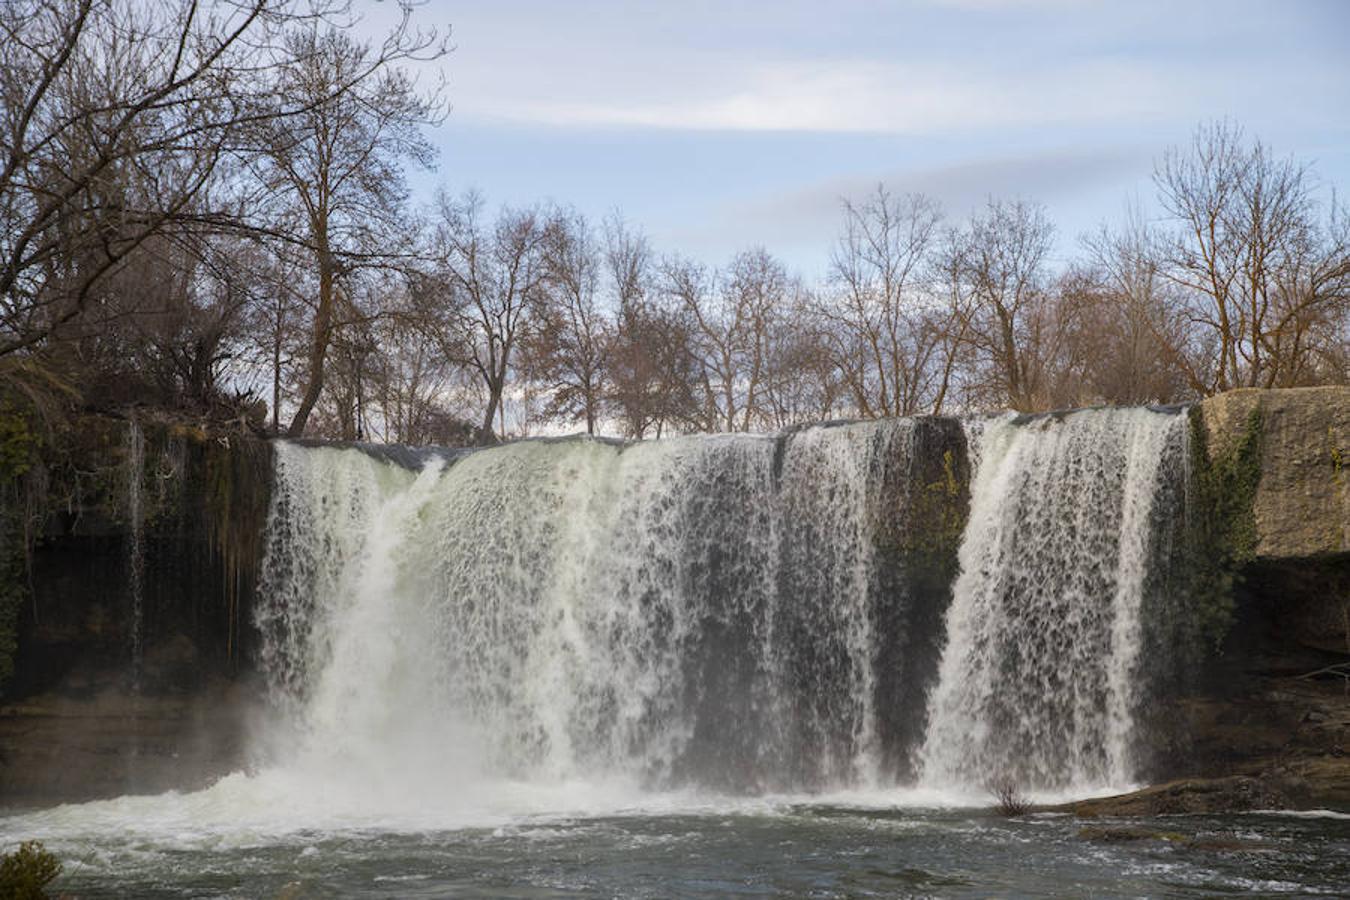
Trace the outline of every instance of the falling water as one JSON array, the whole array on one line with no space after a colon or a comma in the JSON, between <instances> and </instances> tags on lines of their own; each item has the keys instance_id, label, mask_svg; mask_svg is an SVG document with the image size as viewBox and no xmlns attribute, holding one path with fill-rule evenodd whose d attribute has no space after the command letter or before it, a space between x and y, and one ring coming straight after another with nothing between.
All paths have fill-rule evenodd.
<instances>
[{"instance_id":1,"label":"falling water","mask_svg":"<svg viewBox=\"0 0 1350 900\"><path fill-rule=\"evenodd\" d=\"M142 668L144 629L143 589L144 577L144 521L143 498L144 464L144 435L140 426L133 418L128 425L125 453L126 505L129 529L127 540L127 580L131 611L130 639L133 677L138 685Z\"/></svg>"},{"instance_id":2,"label":"falling water","mask_svg":"<svg viewBox=\"0 0 1350 900\"><path fill-rule=\"evenodd\" d=\"M899 684L917 629L904 625L910 610L946 599L910 596L904 556L891 551L910 496L927 474L914 466L916 440L961 450L962 432L950 421L899 421L809 428L780 435L691 437L626 446L592 440L534 441L424 464L419 473L352 449L276 446L276 481L263 576L263 661L279 701L303 726L296 744L371 765L439 766L470 757L498 775L555 779L621 774L653 787L693 784L741 791L874 782L893 761L911 756L910 734L885 725L898 703L920 719L926 683Z\"/></svg>"},{"instance_id":3,"label":"falling water","mask_svg":"<svg viewBox=\"0 0 1350 900\"><path fill-rule=\"evenodd\" d=\"M761 791L891 783L917 776L926 785L972 789L998 776L1034 789L1084 788L1127 783L1133 774L1142 614L1155 545L1184 480L1185 416L1135 408L977 421L911 420L815 427L776 435L717 435L626 445L594 440L533 441L456 457L394 460L358 450L279 444L258 624L275 701L301 729L288 744L369 767L436 768L449 759L508 777L558 781L619 774L645 786ZM956 584L923 569L912 547L941 548L921 503L967 446L977 464Z\"/></svg>"},{"instance_id":4,"label":"falling water","mask_svg":"<svg viewBox=\"0 0 1350 900\"><path fill-rule=\"evenodd\" d=\"M1133 737L1139 697L1142 632L1141 622L1151 561L1162 530L1159 497L1184 490L1186 415L1140 408L1085 411L1020 420L1010 417L981 424L972 454L978 458L969 521L960 551L961 569L947 621L947 642L929 707L929 729L920 755L922 779L931 785L975 785L1010 779L1023 787L1081 789L1130 783L1134 774Z\"/></svg>"}]
</instances>

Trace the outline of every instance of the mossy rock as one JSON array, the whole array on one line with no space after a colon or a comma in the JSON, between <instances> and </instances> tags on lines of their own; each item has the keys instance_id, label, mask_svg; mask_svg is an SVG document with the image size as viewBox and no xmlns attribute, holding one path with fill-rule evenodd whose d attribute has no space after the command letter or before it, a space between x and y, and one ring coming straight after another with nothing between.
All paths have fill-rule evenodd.
<instances>
[{"instance_id":1,"label":"mossy rock","mask_svg":"<svg viewBox=\"0 0 1350 900\"><path fill-rule=\"evenodd\" d=\"M1350 450L1350 387L1328 387L1233 391L1207 399L1198 407L1210 449L1217 459L1232 453L1242 439L1246 423L1254 413L1261 417L1263 433L1259 483L1253 501L1254 557L1264 560L1322 559L1350 555L1350 479L1345 473Z\"/></svg>"},{"instance_id":2,"label":"mossy rock","mask_svg":"<svg viewBox=\"0 0 1350 900\"><path fill-rule=\"evenodd\" d=\"M1190 412L1190 476L1188 505L1182 526L1184 532L1178 545L1186 605L1180 624L1189 642L1214 648L1220 646L1234 619L1235 588L1243 577L1242 570L1255 558L1258 536L1254 506L1262 475L1264 418L1259 405L1247 410L1240 433L1226 433L1221 441L1213 442L1203 414L1203 407L1196 406Z\"/></svg>"}]
</instances>

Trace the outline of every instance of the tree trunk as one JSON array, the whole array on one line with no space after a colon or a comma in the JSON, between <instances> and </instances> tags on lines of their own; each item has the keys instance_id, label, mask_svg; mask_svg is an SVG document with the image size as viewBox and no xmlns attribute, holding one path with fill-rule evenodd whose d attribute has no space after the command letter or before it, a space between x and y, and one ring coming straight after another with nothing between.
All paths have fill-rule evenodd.
<instances>
[{"instance_id":1,"label":"tree trunk","mask_svg":"<svg viewBox=\"0 0 1350 900\"><path fill-rule=\"evenodd\" d=\"M272 360L273 377L272 404L272 429L273 434L279 433L279 418L281 367L281 337L279 328L274 336Z\"/></svg>"},{"instance_id":2,"label":"tree trunk","mask_svg":"<svg viewBox=\"0 0 1350 900\"><path fill-rule=\"evenodd\" d=\"M303 435L307 422L322 392L324 381L324 366L327 350L331 339L335 288L333 262L324 231L318 233L319 291L318 305L315 314L309 358L308 380L299 406L286 433L294 439Z\"/></svg>"},{"instance_id":3,"label":"tree trunk","mask_svg":"<svg viewBox=\"0 0 1350 900\"><path fill-rule=\"evenodd\" d=\"M493 421L497 414L502 392L500 384L490 382L488 386L489 392L489 399L487 408L479 431L478 442L485 445L495 444L499 441L493 430Z\"/></svg>"}]
</instances>

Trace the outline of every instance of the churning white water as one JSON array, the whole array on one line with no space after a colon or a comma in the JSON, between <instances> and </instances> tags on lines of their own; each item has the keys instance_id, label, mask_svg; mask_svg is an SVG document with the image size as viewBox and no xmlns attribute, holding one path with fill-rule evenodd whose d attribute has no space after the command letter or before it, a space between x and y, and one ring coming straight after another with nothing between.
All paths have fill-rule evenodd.
<instances>
[{"instance_id":1,"label":"churning white water","mask_svg":"<svg viewBox=\"0 0 1350 900\"><path fill-rule=\"evenodd\" d=\"M985 423L971 436L975 466L970 515L960 552L961 568L947 620L946 646L928 709L928 731L920 754L922 782L931 786L1007 782L1038 788L1086 789L1131 783L1135 775L1134 734L1139 697L1143 604L1162 524L1154 513L1164 492L1183 490L1187 419L1183 413L1135 409L1081 411L1020 421L1011 416Z\"/></svg>"},{"instance_id":2,"label":"churning white water","mask_svg":"<svg viewBox=\"0 0 1350 900\"><path fill-rule=\"evenodd\" d=\"M778 436L691 437L627 446L592 440L535 441L428 463L417 473L356 450L279 444L258 621L264 636L263 663L284 716L298 725L273 747L271 765L347 765L353 773L396 771L428 784L451 772L559 783L572 779L623 778L644 786L753 790L805 789L877 783L885 760L909 755L887 747L878 695L900 695L877 667L903 653L887 634L905 635L906 586L894 560L879 561L877 549L890 519L904 516L916 428L941 426L900 421L811 428Z\"/></svg>"}]
</instances>

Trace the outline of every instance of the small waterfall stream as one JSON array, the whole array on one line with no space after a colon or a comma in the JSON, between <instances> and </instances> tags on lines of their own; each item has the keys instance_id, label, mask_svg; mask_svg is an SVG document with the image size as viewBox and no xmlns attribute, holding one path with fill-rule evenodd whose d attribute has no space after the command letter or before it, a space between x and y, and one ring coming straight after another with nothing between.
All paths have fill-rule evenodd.
<instances>
[{"instance_id":1,"label":"small waterfall stream","mask_svg":"<svg viewBox=\"0 0 1350 900\"><path fill-rule=\"evenodd\" d=\"M1183 491L1187 416L1141 409L1087 410L1020 421L1010 417L980 424L970 518L960 552L961 570L947 622L947 643L929 710L929 729L920 755L922 778L928 784L977 785L1002 780L1036 788L1089 790L1129 784L1135 775L1133 746L1146 585L1156 543L1165 526L1153 514L1161 493Z\"/></svg>"},{"instance_id":2,"label":"small waterfall stream","mask_svg":"<svg viewBox=\"0 0 1350 900\"><path fill-rule=\"evenodd\" d=\"M128 521L127 556L127 586L131 614L130 645L133 678L138 688L143 665L144 625L144 497L145 440L142 429L134 418L128 424L125 451L126 508Z\"/></svg>"}]
</instances>

